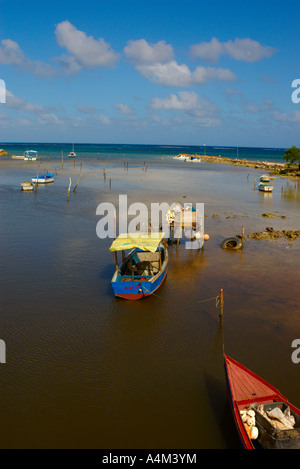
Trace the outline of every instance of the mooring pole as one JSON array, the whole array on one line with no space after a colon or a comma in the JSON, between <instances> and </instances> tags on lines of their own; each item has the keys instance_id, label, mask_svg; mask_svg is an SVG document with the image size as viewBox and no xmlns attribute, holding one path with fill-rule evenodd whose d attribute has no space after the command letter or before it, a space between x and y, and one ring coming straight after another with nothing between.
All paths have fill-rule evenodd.
<instances>
[{"instance_id":1,"label":"mooring pole","mask_svg":"<svg viewBox=\"0 0 300 469\"><path fill-rule=\"evenodd\" d=\"M220 292L220 297L219 295L220 303L220 317L222 320L223 316L223 310L224 304L223 289L221 289Z\"/></svg>"},{"instance_id":2,"label":"mooring pole","mask_svg":"<svg viewBox=\"0 0 300 469\"><path fill-rule=\"evenodd\" d=\"M67 196L67 201L69 201L69 196L71 185L71 181L72 183L71 178L69 178L69 184Z\"/></svg>"}]
</instances>

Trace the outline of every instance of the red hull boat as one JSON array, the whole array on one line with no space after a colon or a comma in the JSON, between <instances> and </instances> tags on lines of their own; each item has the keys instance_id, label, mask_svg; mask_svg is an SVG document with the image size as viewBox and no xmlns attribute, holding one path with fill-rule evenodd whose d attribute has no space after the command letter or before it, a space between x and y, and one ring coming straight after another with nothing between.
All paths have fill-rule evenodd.
<instances>
[{"instance_id":1,"label":"red hull boat","mask_svg":"<svg viewBox=\"0 0 300 469\"><path fill-rule=\"evenodd\" d=\"M300 410L294 406L274 387L242 365L228 356L224 354L225 369L229 394L234 420L243 446L247 449L255 449L259 448L268 449L300 449Z\"/></svg>"}]
</instances>

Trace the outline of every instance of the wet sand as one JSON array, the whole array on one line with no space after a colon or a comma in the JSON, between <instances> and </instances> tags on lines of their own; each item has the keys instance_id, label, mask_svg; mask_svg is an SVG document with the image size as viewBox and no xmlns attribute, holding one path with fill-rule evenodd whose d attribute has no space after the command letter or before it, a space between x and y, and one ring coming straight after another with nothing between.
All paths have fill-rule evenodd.
<instances>
[{"instance_id":1,"label":"wet sand","mask_svg":"<svg viewBox=\"0 0 300 469\"><path fill-rule=\"evenodd\" d=\"M291 361L291 342L300 337L299 300L299 264L300 240L283 237L258 240L247 236L266 231L267 226L281 232L300 230L300 200L298 184L285 178L277 177L272 194L258 192L256 182L261 174L261 169L204 163L191 167L172 160L146 166L131 161L127 172L122 162L94 161L83 161L83 174L76 191L72 192L80 174L80 162L66 161L62 169L58 162L44 161L38 171L58 171L53 185L39 188L37 193L21 193L20 182L36 175L37 163L6 161L0 168L1 223L0 232L2 249L1 274L1 337L7 345L7 362L2 369L2 407L0 423L6 430L1 442L1 448L193 448L201 449L240 448L228 403L222 357L223 343L227 353L280 389L296 406L300 407L298 391L300 383L299 366ZM110 240L96 237L96 208L100 202L110 202L118 206L119 194L128 194L128 204L138 201L149 206L151 202L205 203L205 232L211 236L201 251L187 250L183 242L170 248L170 260L167 279L154 297L136 302L114 299L110 283L115 267L109 250ZM236 252L220 249L223 239L240 234L245 226L245 246ZM222 287L224 294L224 316L221 324L215 300ZM72 182L69 203L66 198L70 178ZM264 217L266 213L273 215L271 219Z\"/></svg>"}]
</instances>

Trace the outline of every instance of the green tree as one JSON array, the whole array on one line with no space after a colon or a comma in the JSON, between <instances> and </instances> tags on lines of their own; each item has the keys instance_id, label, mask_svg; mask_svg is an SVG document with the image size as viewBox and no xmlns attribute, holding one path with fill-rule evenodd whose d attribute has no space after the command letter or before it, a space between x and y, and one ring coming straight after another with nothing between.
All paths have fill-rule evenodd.
<instances>
[{"instance_id":1,"label":"green tree","mask_svg":"<svg viewBox=\"0 0 300 469\"><path fill-rule=\"evenodd\" d=\"M283 157L288 163L292 164L298 162L299 162L299 171L300 169L300 148L295 147L297 146L292 146L292 147L286 150L284 155Z\"/></svg>"}]
</instances>

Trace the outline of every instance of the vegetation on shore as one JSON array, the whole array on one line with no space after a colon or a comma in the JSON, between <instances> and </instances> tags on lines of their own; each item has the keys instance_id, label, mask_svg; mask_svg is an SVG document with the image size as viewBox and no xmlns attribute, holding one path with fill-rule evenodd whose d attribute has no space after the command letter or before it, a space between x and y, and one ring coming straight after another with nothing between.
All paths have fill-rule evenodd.
<instances>
[{"instance_id":1,"label":"vegetation on shore","mask_svg":"<svg viewBox=\"0 0 300 469\"><path fill-rule=\"evenodd\" d=\"M298 169L300 172L300 148L295 147L297 146L292 146L292 147L286 150L285 153L283 157L288 163L288 167L296 163L298 163Z\"/></svg>"}]
</instances>

